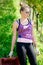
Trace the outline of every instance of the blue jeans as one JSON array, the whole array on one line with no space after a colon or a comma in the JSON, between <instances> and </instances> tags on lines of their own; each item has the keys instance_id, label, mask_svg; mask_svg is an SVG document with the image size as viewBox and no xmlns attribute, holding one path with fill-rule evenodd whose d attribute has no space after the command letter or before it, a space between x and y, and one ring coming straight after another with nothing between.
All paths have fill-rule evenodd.
<instances>
[{"instance_id":1,"label":"blue jeans","mask_svg":"<svg viewBox=\"0 0 43 65\"><path fill-rule=\"evenodd\" d=\"M26 53L29 59L30 65L37 65L36 58L36 57L32 43L25 43L17 42L16 49L17 47L17 52L20 63L20 65L27 65L26 60Z\"/></svg>"}]
</instances>

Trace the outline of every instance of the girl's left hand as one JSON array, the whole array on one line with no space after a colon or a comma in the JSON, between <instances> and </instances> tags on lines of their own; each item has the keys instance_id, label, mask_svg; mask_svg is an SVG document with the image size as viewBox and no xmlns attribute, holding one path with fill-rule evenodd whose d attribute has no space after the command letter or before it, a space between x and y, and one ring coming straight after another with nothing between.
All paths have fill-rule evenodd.
<instances>
[{"instance_id":1,"label":"girl's left hand","mask_svg":"<svg viewBox=\"0 0 43 65\"><path fill-rule=\"evenodd\" d=\"M35 48L35 51L38 56L40 54L40 50L37 48Z\"/></svg>"}]
</instances>

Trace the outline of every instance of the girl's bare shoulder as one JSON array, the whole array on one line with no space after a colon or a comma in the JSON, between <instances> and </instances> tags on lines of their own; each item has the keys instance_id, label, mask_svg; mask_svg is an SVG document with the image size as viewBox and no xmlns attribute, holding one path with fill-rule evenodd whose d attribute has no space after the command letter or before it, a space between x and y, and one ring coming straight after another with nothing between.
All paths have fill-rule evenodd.
<instances>
[{"instance_id":1,"label":"girl's bare shoulder","mask_svg":"<svg viewBox=\"0 0 43 65\"><path fill-rule=\"evenodd\" d=\"M18 28L19 23L18 25L17 20L13 22L13 26L17 28Z\"/></svg>"}]
</instances>

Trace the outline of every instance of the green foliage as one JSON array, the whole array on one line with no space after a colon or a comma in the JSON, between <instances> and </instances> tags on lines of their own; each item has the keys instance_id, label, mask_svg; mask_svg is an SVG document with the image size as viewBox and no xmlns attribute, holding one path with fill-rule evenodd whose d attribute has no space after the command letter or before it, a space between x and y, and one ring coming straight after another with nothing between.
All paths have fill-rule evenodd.
<instances>
[{"instance_id":1,"label":"green foliage","mask_svg":"<svg viewBox=\"0 0 43 65\"><path fill-rule=\"evenodd\" d=\"M19 12L19 8L18 10L16 4L18 5L18 3L16 3L20 0L16 1L15 0L15 4L13 0L1 0L0 3L0 58L3 57L8 57L8 55L10 51L12 39L12 25L15 19L16 19L20 16L16 14ZM15 53L13 54L16 55L16 50L14 48ZM13 5L13 3L14 3L14 4Z\"/></svg>"},{"instance_id":2,"label":"green foliage","mask_svg":"<svg viewBox=\"0 0 43 65\"><path fill-rule=\"evenodd\" d=\"M26 0L28 4L29 5L35 9L35 11L39 12L40 14L40 21L42 24L43 20L43 0Z\"/></svg>"}]
</instances>

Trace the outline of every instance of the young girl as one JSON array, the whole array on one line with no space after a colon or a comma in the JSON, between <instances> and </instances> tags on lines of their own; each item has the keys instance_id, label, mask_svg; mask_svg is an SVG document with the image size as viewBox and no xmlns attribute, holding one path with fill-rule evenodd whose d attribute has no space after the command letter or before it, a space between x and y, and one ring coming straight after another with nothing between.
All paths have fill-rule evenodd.
<instances>
[{"instance_id":1,"label":"young girl","mask_svg":"<svg viewBox=\"0 0 43 65\"><path fill-rule=\"evenodd\" d=\"M29 6L22 3L20 4L21 8L20 10L21 16L21 18L14 22L13 25L13 35L12 42L11 51L9 55L11 56L13 52L15 41L17 43L16 48L17 48L17 52L20 63L20 65L26 65L26 53L29 59L30 65L37 65L36 57L32 43L33 45L34 43L35 48L36 46L36 41L34 35L32 22L29 20L30 12L30 7ZM18 35L17 42L16 41L16 34L18 31Z\"/></svg>"}]
</instances>

